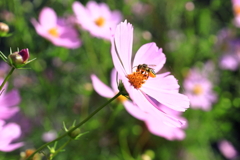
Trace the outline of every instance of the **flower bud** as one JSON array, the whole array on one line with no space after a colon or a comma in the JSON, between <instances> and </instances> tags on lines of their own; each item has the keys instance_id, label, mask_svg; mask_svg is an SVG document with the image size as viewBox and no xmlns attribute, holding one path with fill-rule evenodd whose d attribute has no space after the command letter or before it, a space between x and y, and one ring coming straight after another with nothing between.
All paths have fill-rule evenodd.
<instances>
[{"instance_id":1,"label":"flower bud","mask_svg":"<svg viewBox=\"0 0 240 160\"><path fill-rule=\"evenodd\" d=\"M76 139L78 138L81 132L79 128L76 129L68 134L71 138Z\"/></svg>"},{"instance_id":2,"label":"flower bud","mask_svg":"<svg viewBox=\"0 0 240 160\"><path fill-rule=\"evenodd\" d=\"M9 26L7 24L0 22L0 35L4 36L5 35L9 32Z\"/></svg>"},{"instance_id":3,"label":"flower bud","mask_svg":"<svg viewBox=\"0 0 240 160\"><path fill-rule=\"evenodd\" d=\"M24 65L28 62L29 57L29 53L28 49L22 49L21 51L17 52L15 52L9 55L10 62L13 66L18 67L20 67Z\"/></svg>"},{"instance_id":4,"label":"flower bud","mask_svg":"<svg viewBox=\"0 0 240 160\"><path fill-rule=\"evenodd\" d=\"M25 150L25 151L20 153L21 159L19 160L26 160L29 156L35 152L35 149L29 149ZM37 153L33 156L32 160L41 160L42 158L41 154Z\"/></svg>"}]
</instances>

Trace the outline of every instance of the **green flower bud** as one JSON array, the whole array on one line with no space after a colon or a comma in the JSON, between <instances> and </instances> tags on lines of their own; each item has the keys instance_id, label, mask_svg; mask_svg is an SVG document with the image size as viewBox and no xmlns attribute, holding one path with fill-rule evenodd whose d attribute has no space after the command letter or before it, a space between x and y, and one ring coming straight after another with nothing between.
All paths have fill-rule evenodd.
<instances>
[{"instance_id":1,"label":"green flower bud","mask_svg":"<svg viewBox=\"0 0 240 160\"><path fill-rule=\"evenodd\" d=\"M78 128L68 134L72 139L77 139L79 136L81 132L82 131ZM70 127L70 129L71 129L71 128Z\"/></svg>"}]
</instances>

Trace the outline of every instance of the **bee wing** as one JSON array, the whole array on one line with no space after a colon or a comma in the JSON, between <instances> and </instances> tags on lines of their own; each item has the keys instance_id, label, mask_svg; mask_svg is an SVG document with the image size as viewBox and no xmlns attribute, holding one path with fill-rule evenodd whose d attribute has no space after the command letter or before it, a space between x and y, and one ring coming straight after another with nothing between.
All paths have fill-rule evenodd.
<instances>
[{"instance_id":1,"label":"bee wing","mask_svg":"<svg viewBox=\"0 0 240 160\"><path fill-rule=\"evenodd\" d=\"M151 64L147 66L154 67L157 65Z\"/></svg>"}]
</instances>

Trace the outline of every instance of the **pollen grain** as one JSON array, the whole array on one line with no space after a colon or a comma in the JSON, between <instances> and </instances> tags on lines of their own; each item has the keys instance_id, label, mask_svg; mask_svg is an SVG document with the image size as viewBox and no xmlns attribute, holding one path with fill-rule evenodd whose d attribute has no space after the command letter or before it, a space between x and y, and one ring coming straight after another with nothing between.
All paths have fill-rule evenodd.
<instances>
[{"instance_id":1,"label":"pollen grain","mask_svg":"<svg viewBox=\"0 0 240 160\"><path fill-rule=\"evenodd\" d=\"M136 89L137 89L141 88L142 84L144 84L148 78L149 77L145 74L140 73L142 72L134 72L128 75L127 76L128 80L129 78L129 83Z\"/></svg>"}]
</instances>

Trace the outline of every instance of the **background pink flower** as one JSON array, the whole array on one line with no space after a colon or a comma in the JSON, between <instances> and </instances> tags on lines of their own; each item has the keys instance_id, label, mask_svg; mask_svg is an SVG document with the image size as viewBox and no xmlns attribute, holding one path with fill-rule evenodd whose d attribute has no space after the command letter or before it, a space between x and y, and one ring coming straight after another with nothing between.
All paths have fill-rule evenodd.
<instances>
[{"instance_id":1,"label":"background pink flower","mask_svg":"<svg viewBox=\"0 0 240 160\"><path fill-rule=\"evenodd\" d=\"M19 94L17 90L13 90L7 93L6 92L7 85L5 85L3 89L3 91L1 95L0 96L0 120L3 119L1 120L5 119L4 120L8 119L13 116L13 115L19 111L19 108L15 105L18 105L19 104L21 99L20 98ZM0 79L0 84L1 84L3 80Z\"/></svg>"},{"instance_id":2,"label":"background pink flower","mask_svg":"<svg viewBox=\"0 0 240 160\"><path fill-rule=\"evenodd\" d=\"M199 69L196 68L192 69L191 69L187 77L184 81L183 85L184 87L184 94L187 95L190 100L191 107L194 108L200 108L206 111L210 110L212 105L212 103L216 101L216 94L213 92L212 87L212 83L208 78L205 72L206 71L202 72Z\"/></svg>"},{"instance_id":3,"label":"background pink flower","mask_svg":"<svg viewBox=\"0 0 240 160\"><path fill-rule=\"evenodd\" d=\"M240 27L240 1L238 0L232 0L232 4L235 17L234 18L234 24L236 27Z\"/></svg>"},{"instance_id":4,"label":"background pink flower","mask_svg":"<svg viewBox=\"0 0 240 160\"><path fill-rule=\"evenodd\" d=\"M227 55L223 55L220 60L220 68L226 70L230 70L234 71L238 69L239 65L239 64L238 60L236 56L232 54L225 54Z\"/></svg>"},{"instance_id":5,"label":"background pink flower","mask_svg":"<svg viewBox=\"0 0 240 160\"><path fill-rule=\"evenodd\" d=\"M110 40L111 36L110 31L110 27L113 31L114 30L117 24L121 22L122 17L121 13L118 11L111 11L107 5L108 4L103 3L99 3L99 4L94 1L90 1L86 4L85 8L81 3L76 1L77 2L74 2L72 7L77 19L77 23L79 23L83 29L84 29L90 32L92 36L105 39Z\"/></svg>"},{"instance_id":6,"label":"background pink flower","mask_svg":"<svg viewBox=\"0 0 240 160\"><path fill-rule=\"evenodd\" d=\"M15 143L11 144L12 141L20 137L21 133L21 129L20 129L19 125L18 125L14 123L9 123L5 125L5 122L1 120L0 121L0 151L9 152L14 150L22 146L23 146L23 142Z\"/></svg>"},{"instance_id":7,"label":"background pink flower","mask_svg":"<svg viewBox=\"0 0 240 160\"><path fill-rule=\"evenodd\" d=\"M58 18L57 16L53 9L46 7L41 10L39 17L39 23L34 19L31 20L31 21L35 28L38 34L52 42L53 44L57 46L61 46L67 48L77 48L81 46L81 42L79 38L78 39L78 34L76 30L70 25L64 20L66 19Z\"/></svg>"},{"instance_id":8,"label":"background pink flower","mask_svg":"<svg viewBox=\"0 0 240 160\"><path fill-rule=\"evenodd\" d=\"M185 134L182 128L175 127L167 125L168 121L169 121L167 117L166 118L160 117L156 114L151 114L147 112L142 111L139 107L125 97L121 96L120 97L122 98L118 98L123 104L126 110L134 117L145 122L146 125L150 132L158 136L164 137L165 138L169 140L173 140L177 139L180 140L185 138ZM111 98L116 95L119 91L117 87L116 77L116 70L113 70L111 74L111 88L106 85L98 79L95 75L91 75L92 83L93 83L93 87L98 94L102 96L107 98ZM174 111L162 105L161 104L160 108L169 114L174 116L182 121L186 121L182 118L178 116L180 112Z\"/></svg>"},{"instance_id":9,"label":"background pink flower","mask_svg":"<svg viewBox=\"0 0 240 160\"><path fill-rule=\"evenodd\" d=\"M230 142L226 140L223 140L219 142L218 145L219 149L224 156L228 159L232 159L236 158L237 154L238 154L236 149L234 147Z\"/></svg>"},{"instance_id":10,"label":"background pink flower","mask_svg":"<svg viewBox=\"0 0 240 160\"><path fill-rule=\"evenodd\" d=\"M219 64L220 62L220 68L234 71L238 69L239 68L240 58L240 49L239 44L240 46L240 40L238 39L234 39L236 40L229 40L228 45L228 47L226 51L225 50L225 54L221 57Z\"/></svg>"},{"instance_id":11,"label":"background pink flower","mask_svg":"<svg viewBox=\"0 0 240 160\"><path fill-rule=\"evenodd\" d=\"M160 103L168 107L178 111L185 111L189 106L189 101L187 97L179 93L178 94L179 86L176 80L173 76L168 73L161 74L157 74L155 78L151 77L144 81L140 86L138 82L143 82L142 74L136 72L136 67L141 64L154 65L155 72L158 72L163 66L166 60L166 58L161 49L158 48L155 43L149 43L142 46L137 52L133 61L133 65L131 62L132 52L133 32L133 28L131 24L126 21L120 23L117 27L115 34L112 40L112 46L111 50L113 62L115 67L124 86L133 102L137 104L139 108L146 112L151 113L155 113L159 114L159 117L168 117L168 115L160 110L158 106L157 107L148 96L152 97ZM180 126L181 125L178 120L169 117L169 120L171 120L172 125ZM130 75L133 78L130 81Z\"/></svg>"}]
</instances>

